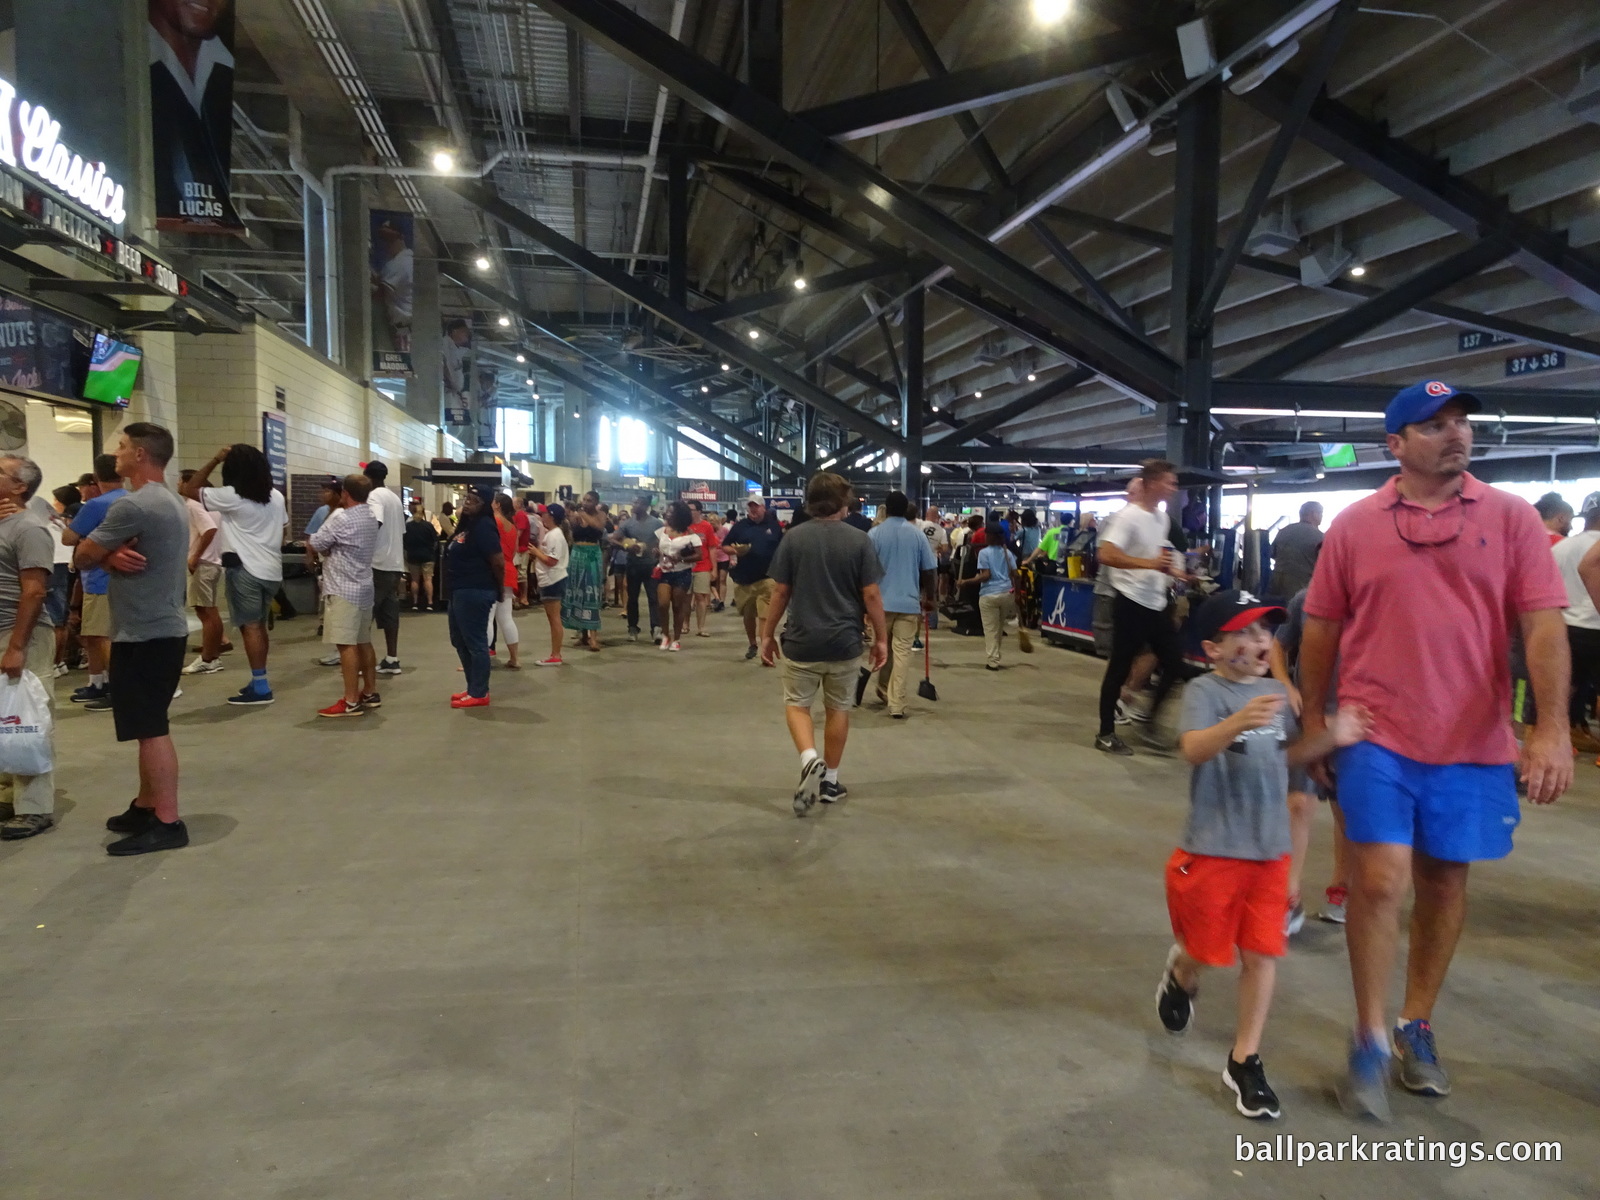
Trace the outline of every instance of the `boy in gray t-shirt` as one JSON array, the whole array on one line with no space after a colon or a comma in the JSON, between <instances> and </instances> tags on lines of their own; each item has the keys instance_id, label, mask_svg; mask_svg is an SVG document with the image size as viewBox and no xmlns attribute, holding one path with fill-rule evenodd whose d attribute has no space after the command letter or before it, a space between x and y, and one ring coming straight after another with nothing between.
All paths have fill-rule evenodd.
<instances>
[{"instance_id":1,"label":"boy in gray t-shirt","mask_svg":"<svg viewBox=\"0 0 1600 1200\"><path fill-rule=\"evenodd\" d=\"M1358 710L1342 710L1330 718L1326 734L1290 744L1285 688L1268 675L1273 626L1284 620L1284 609L1261 602L1248 592L1228 591L1210 597L1196 619L1213 672L1186 685L1179 747L1192 768L1189 817L1180 846L1166 865L1166 893L1176 943L1170 950L1157 996L1158 1016L1170 1033L1183 1034L1190 1024L1201 969L1234 965L1236 949L1241 960L1235 1039L1222 1078L1235 1095L1237 1111L1248 1117L1279 1117L1279 1103L1266 1079L1258 1051L1275 981L1275 960L1285 954L1289 862L1291 846L1287 799L1290 765L1312 760L1365 737L1368 718Z\"/></svg>"}]
</instances>

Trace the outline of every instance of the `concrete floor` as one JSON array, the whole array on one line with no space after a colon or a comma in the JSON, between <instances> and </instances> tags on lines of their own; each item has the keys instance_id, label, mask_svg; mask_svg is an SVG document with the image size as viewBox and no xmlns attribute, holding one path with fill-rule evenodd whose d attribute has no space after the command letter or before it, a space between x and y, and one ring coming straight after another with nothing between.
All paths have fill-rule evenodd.
<instances>
[{"instance_id":1,"label":"concrete floor","mask_svg":"<svg viewBox=\"0 0 1600 1200\"><path fill-rule=\"evenodd\" d=\"M1089 749L1098 663L1052 646L988 675L978 641L935 635L937 706L917 701L908 723L862 712L846 764L849 802L800 822L789 811L796 762L782 726L777 676L741 659L744 641L730 614L677 656L626 643L608 612L611 646L557 671L496 672L491 709L452 713L443 702L459 685L441 616L406 616L401 650L407 674L384 681L382 714L333 723L312 714L336 695L335 672L316 667L310 620L283 625L274 650L275 707L234 711L220 701L245 681L239 653L174 705L192 849L131 860L106 858L101 822L132 795L133 750L113 744L109 718L68 710L60 722L62 826L44 837L0 847L0 1006L7 1034L0 1055L0 1192L9 1200L364 1200L551 1197L708 1200L855 1198L1594 1197L1600 1173L1600 772L1583 762L1577 792L1553 809L1528 812L1512 859L1476 870L1471 921L1436 1026L1458 1089L1442 1102L1397 1096L1394 1126L1355 1128L1330 1103L1351 1009L1341 930L1312 922L1285 964L1264 1055L1286 1117L1265 1127L1238 1118L1217 1082L1231 1027L1231 979L1213 976L1188 1039L1168 1038L1152 1012L1156 979L1169 939L1160 877L1187 802L1183 766L1171 758L1110 759ZM1235 1161L1236 1138L1344 1139L1561 1140L1562 1163L1265 1165ZM1311 882L1327 868L1326 821L1313 844ZM530 650L541 643L542 621L523 617Z\"/></svg>"}]
</instances>

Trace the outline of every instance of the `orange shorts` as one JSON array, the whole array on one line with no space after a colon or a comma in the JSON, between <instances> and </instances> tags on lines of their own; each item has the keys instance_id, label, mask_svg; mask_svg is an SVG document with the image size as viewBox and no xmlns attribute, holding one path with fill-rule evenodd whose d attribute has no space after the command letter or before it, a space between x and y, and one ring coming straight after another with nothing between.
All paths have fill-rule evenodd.
<instances>
[{"instance_id":1,"label":"orange shorts","mask_svg":"<svg viewBox=\"0 0 1600 1200\"><path fill-rule=\"evenodd\" d=\"M1171 924L1177 942L1190 957L1209 966L1224 967L1235 965L1235 948L1268 956L1283 956L1286 952L1285 922L1288 903L1289 855L1276 860L1260 861L1198 855L1179 849L1169 859L1166 870L1166 892Z\"/></svg>"}]
</instances>

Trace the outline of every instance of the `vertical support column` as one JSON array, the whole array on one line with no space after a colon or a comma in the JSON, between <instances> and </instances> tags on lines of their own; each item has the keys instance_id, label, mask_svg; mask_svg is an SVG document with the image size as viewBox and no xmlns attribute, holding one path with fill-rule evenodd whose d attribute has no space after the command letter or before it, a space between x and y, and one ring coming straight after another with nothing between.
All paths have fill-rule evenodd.
<instances>
[{"instance_id":1,"label":"vertical support column","mask_svg":"<svg viewBox=\"0 0 1600 1200\"><path fill-rule=\"evenodd\" d=\"M773 425L770 398L763 397L762 402L762 439L764 447L770 447L773 436ZM764 493L771 489L773 481L771 457L764 453L760 461L760 483Z\"/></svg>"},{"instance_id":2,"label":"vertical support column","mask_svg":"<svg viewBox=\"0 0 1600 1200\"><path fill-rule=\"evenodd\" d=\"M419 228L418 254L415 260L411 353L414 373L407 384L406 406L408 414L430 426L443 424L442 401L443 342L440 300L438 259L431 244L431 235Z\"/></svg>"},{"instance_id":3,"label":"vertical support column","mask_svg":"<svg viewBox=\"0 0 1600 1200\"><path fill-rule=\"evenodd\" d=\"M366 187L359 177L336 178L333 191L335 213L333 239L328 246L330 290L337 293L337 319L331 326L337 337L337 354L329 354L362 380L371 377L371 289L369 284L368 247L369 238Z\"/></svg>"},{"instance_id":4,"label":"vertical support column","mask_svg":"<svg viewBox=\"0 0 1600 1200\"><path fill-rule=\"evenodd\" d=\"M925 379L924 362L925 294L924 289L916 288L903 301L903 322L904 388L902 394L901 429L906 445L901 461L901 489L912 501L920 517L922 507L920 498L923 493L922 454Z\"/></svg>"},{"instance_id":5,"label":"vertical support column","mask_svg":"<svg viewBox=\"0 0 1600 1200\"><path fill-rule=\"evenodd\" d=\"M783 104L783 0L744 0L745 53L748 84L759 94L779 105Z\"/></svg>"},{"instance_id":6,"label":"vertical support column","mask_svg":"<svg viewBox=\"0 0 1600 1200\"><path fill-rule=\"evenodd\" d=\"M1201 88L1178 109L1171 326L1172 352L1180 366L1182 402L1168 407L1167 434L1168 458L1184 467L1209 468L1210 457L1213 354L1213 322L1199 307L1217 251L1218 185L1220 158L1220 83L1213 82Z\"/></svg>"},{"instance_id":7,"label":"vertical support column","mask_svg":"<svg viewBox=\"0 0 1600 1200\"><path fill-rule=\"evenodd\" d=\"M688 158L675 152L668 159L668 287L669 299L680 306L687 307L688 180Z\"/></svg>"},{"instance_id":8,"label":"vertical support column","mask_svg":"<svg viewBox=\"0 0 1600 1200\"><path fill-rule=\"evenodd\" d=\"M322 197L308 183L302 182L304 241L306 342L310 348L331 358L332 350L329 344L329 309L327 303L327 278L328 274L325 207Z\"/></svg>"}]
</instances>

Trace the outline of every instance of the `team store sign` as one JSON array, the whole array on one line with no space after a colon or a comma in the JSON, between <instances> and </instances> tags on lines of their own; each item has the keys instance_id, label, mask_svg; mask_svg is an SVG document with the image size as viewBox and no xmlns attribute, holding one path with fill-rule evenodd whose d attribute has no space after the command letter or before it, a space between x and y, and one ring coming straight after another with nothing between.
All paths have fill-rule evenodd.
<instances>
[{"instance_id":1,"label":"team store sign","mask_svg":"<svg viewBox=\"0 0 1600 1200\"><path fill-rule=\"evenodd\" d=\"M71 198L117 227L126 220L124 187L106 174L106 164L87 162L60 139L60 125L45 108L18 99L14 85L0 77L0 162L14 168L21 167L60 193Z\"/></svg>"}]
</instances>

